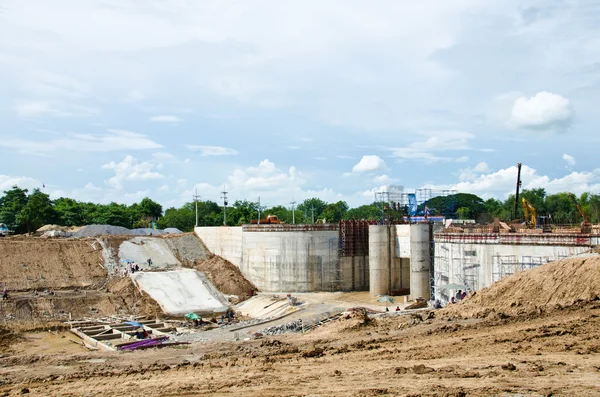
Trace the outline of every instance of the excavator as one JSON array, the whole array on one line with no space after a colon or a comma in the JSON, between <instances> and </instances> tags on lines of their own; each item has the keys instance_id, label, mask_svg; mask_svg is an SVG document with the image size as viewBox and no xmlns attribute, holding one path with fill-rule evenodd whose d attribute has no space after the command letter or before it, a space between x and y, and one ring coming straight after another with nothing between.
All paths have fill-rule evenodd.
<instances>
[{"instance_id":1,"label":"excavator","mask_svg":"<svg viewBox=\"0 0 600 397\"><path fill-rule=\"evenodd\" d=\"M528 226L532 228L536 228L537 222L537 215L535 207L532 206L530 202L523 197L522 199L522 203L524 212L525 219Z\"/></svg>"},{"instance_id":2,"label":"excavator","mask_svg":"<svg viewBox=\"0 0 600 397\"><path fill-rule=\"evenodd\" d=\"M590 234L592 229L592 226L589 220L579 204L574 194L570 193L569 192L569 196L573 201L576 207L583 219L583 220L580 226L581 226L581 233L584 234Z\"/></svg>"}]
</instances>

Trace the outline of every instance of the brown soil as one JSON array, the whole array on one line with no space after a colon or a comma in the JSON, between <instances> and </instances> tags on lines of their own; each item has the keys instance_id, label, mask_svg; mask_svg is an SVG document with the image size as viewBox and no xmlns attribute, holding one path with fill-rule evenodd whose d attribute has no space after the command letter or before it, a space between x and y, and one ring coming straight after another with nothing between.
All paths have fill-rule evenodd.
<instances>
[{"instance_id":1,"label":"brown soil","mask_svg":"<svg viewBox=\"0 0 600 397\"><path fill-rule=\"evenodd\" d=\"M438 311L415 313L410 316L380 318L376 322L364 324L359 314L305 334L292 334L246 341L198 344L187 347L122 353L72 351L66 338L44 334L26 335L35 339L35 344L16 344L12 355L0 357L0 395L69 396L247 396L489 396L536 395L599 396L600 348L600 302L590 302L538 315L500 319L456 319L449 321Z\"/></svg>"},{"instance_id":2,"label":"brown soil","mask_svg":"<svg viewBox=\"0 0 600 397\"><path fill-rule=\"evenodd\" d=\"M549 263L532 270L520 272L474 294L458 304L449 306L444 310L449 313L469 317L484 317L495 313L501 315L515 315L542 312L573 305L579 302L586 302L600 299L600 255L591 257L578 257L566 259Z\"/></svg>"},{"instance_id":3,"label":"brown soil","mask_svg":"<svg viewBox=\"0 0 600 397\"><path fill-rule=\"evenodd\" d=\"M244 277L239 268L220 256L214 255L209 259L202 261L196 261L190 266L199 271L204 272L209 279L215 286L218 290L227 295L235 295L239 297L240 301L248 299L250 290L257 291L256 287Z\"/></svg>"},{"instance_id":4,"label":"brown soil","mask_svg":"<svg viewBox=\"0 0 600 397\"><path fill-rule=\"evenodd\" d=\"M102 265L104 261L101 254L101 249L93 249L90 241L83 240L45 239L30 237L28 238L8 238L0 239L0 283L10 291L15 291L72 288L96 288L101 286L106 282L107 272Z\"/></svg>"}]
</instances>

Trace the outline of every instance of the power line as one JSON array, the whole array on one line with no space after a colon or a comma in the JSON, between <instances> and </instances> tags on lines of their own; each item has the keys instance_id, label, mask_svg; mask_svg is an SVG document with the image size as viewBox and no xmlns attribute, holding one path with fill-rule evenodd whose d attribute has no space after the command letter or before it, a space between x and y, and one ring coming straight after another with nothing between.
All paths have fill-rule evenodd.
<instances>
[{"instance_id":1,"label":"power line","mask_svg":"<svg viewBox=\"0 0 600 397\"><path fill-rule=\"evenodd\" d=\"M198 200L201 196L200 197L197 193L197 188L195 191L195 195L193 195L193 196L195 203L195 211L196 219L195 226L198 227Z\"/></svg>"},{"instance_id":2,"label":"power line","mask_svg":"<svg viewBox=\"0 0 600 397\"><path fill-rule=\"evenodd\" d=\"M224 207L224 220L223 224L226 225L226 219L227 221L226 214L226 209L228 204L227 197L228 191L227 193L226 188L225 184L223 190L221 193L221 198L223 199Z\"/></svg>"}]
</instances>

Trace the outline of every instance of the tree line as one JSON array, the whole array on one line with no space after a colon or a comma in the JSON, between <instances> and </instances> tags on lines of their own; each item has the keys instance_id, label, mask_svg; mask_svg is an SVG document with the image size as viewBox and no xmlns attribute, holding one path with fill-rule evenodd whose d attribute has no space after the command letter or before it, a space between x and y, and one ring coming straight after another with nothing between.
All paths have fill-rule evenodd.
<instances>
[{"instance_id":1,"label":"tree line","mask_svg":"<svg viewBox=\"0 0 600 397\"><path fill-rule=\"evenodd\" d=\"M196 205L199 226L216 226L226 224L231 226L251 223L259 217L263 218L268 214L277 216L284 223L306 224L319 222L336 223L342 220L356 219L375 220L386 218L399 218L408 214L408 208L391 203L385 204L376 202L351 209L345 201L330 203L318 198L305 199L293 209L279 205L271 207L260 206L257 202L238 200L227 207L225 215L223 206L210 200L189 202L178 208L170 207L163 212L163 206L147 197L137 203L127 205L115 203L105 204L78 201L63 197L53 200L39 189L28 190L14 186L0 197L0 222L5 224L16 233L30 233L47 224L55 224L63 226L79 226L93 224L107 224L129 228L150 227L154 221L159 228L177 228L183 231L192 231L196 223ZM473 194L459 193L454 195L435 197L417 207L417 214L423 214L426 206L431 215L442 215L448 218L463 219L474 219L481 223L490 222L496 217L505 222L514 219L514 194L503 201L492 198L485 200ZM600 195L585 193L574 200L567 192L547 195L544 189L523 190L520 197L525 197L536 209L538 215L549 216L556 224L570 224L582 222L582 218L576 205L575 200L591 222L596 223L600 221ZM517 218L523 219L522 207L519 202Z\"/></svg>"}]
</instances>

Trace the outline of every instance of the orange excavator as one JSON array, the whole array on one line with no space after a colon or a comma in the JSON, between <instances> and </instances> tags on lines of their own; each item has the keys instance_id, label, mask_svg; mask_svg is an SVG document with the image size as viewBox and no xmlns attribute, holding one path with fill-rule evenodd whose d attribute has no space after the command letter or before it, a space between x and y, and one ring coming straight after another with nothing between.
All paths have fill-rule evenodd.
<instances>
[{"instance_id":1,"label":"orange excavator","mask_svg":"<svg viewBox=\"0 0 600 397\"><path fill-rule=\"evenodd\" d=\"M576 207L583 219L582 223L581 224L581 233L583 234L587 234L591 233L592 227L591 222L590 224L589 220L579 204L574 194L570 193L569 194L570 198L572 199Z\"/></svg>"}]
</instances>

